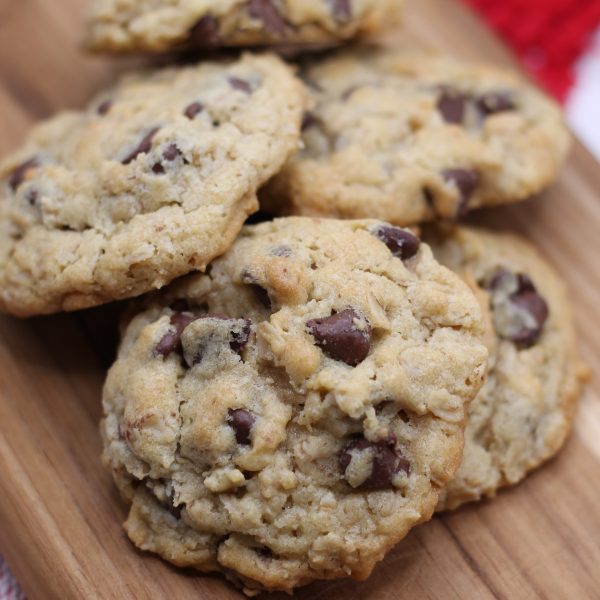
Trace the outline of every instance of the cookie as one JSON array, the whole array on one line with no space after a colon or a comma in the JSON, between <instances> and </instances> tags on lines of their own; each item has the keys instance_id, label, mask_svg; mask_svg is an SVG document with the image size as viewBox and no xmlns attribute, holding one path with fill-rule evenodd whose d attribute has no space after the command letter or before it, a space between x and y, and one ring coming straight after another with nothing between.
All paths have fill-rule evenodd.
<instances>
[{"instance_id":1,"label":"cookie","mask_svg":"<svg viewBox=\"0 0 600 600\"><path fill-rule=\"evenodd\" d=\"M35 127L20 150L0 164L0 309L22 316L77 309L136 295L162 286L174 278L196 269L200 270L230 246L248 215L257 210L256 189L278 170L290 154L297 149L306 94L303 86L278 57L245 55L240 60L139 73L128 76L93 100L84 111L63 113Z\"/></svg>"},{"instance_id":2,"label":"cookie","mask_svg":"<svg viewBox=\"0 0 600 600\"><path fill-rule=\"evenodd\" d=\"M477 207L523 200L543 189L555 178L569 146L569 136L557 105L510 73L494 68L463 63L444 56L393 50L358 49L341 52L323 61L310 63L304 69L304 78L311 88L317 106L304 117L304 149L290 161L261 197L265 209L271 213L348 218L378 218L400 225L409 225L436 219L454 219Z\"/></svg>"},{"instance_id":3,"label":"cookie","mask_svg":"<svg viewBox=\"0 0 600 600\"><path fill-rule=\"evenodd\" d=\"M402 0L240 0L192 2L181 0L96 0L90 17L88 31L88 44L91 49L110 52L148 52L157 53L181 49L283 44L291 45L329 44L371 34L398 23Z\"/></svg>"},{"instance_id":4,"label":"cookie","mask_svg":"<svg viewBox=\"0 0 600 600\"><path fill-rule=\"evenodd\" d=\"M368 576L377 561L415 525L431 517L441 487L450 480L462 457L465 405L480 388L487 358L480 307L467 285L433 259L430 249L411 233L378 221L347 221L289 218L246 227L232 248L204 273L177 280L130 322L104 388L104 460L131 508L124 528L135 545L179 565L205 571L220 571L251 594L261 589L287 591L316 579Z\"/></svg>"},{"instance_id":5,"label":"cookie","mask_svg":"<svg viewBox=\"0 0 600 600\"><path fill-rule=\"evenodd\" d=\"M515 484L558 452L569 434L583 380L587 372L578 354L570 308L563 281L528 242L518 236L462 227L446 230L433 230L425 234L438 260L464 277L480 297L488 325L489 368L485 384L470 406L463 461L455 477L441 496L438 510L453 509L466 502L494 496L501 487Z\"/></svg>"}]
</instances>

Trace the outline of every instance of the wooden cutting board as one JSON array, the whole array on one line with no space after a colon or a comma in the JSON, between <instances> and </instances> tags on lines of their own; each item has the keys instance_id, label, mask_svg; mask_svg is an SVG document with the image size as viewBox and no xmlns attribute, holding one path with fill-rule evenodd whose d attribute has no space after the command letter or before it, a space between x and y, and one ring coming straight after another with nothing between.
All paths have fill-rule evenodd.
<instances>
[{"instance_id":1,"label":"wooden cutting board","mask_svg":"<svg viewBox=\"0 0 600 600\"><path fill-rule=\"evenodd\" d=\"M0 318L0 553L5 556L30 599L222 599L242 597L219 578L178 571L155 558L137 553L119 528L126 512L99 460L100 441L97 429L102 381L116 344L116 315L120 306L110 306L81 313L22 321ZM575 433L561 456L516 488L502 493L496 500L467 507L417 528L380 564L368 582L316 583L297 593L297 599L447 599L600 598L600 383L594 379L583 397ZM86 0L0 0L0 156L17 144L31 122L61 108L79 106L115 73L115 63L85 57L78 49ZM578 144L557 184L541 197L524 205L488 211L478 219L498 227L513 227L535 240L571 285L582 350L591 366L600 363L600 327L596 313L600 303L600 167ZM396 38L421 42L463 57L505 64L510 61L502 47L472 15L451 0L411 0L404 30Z\"/></svg>"}]
</instances>

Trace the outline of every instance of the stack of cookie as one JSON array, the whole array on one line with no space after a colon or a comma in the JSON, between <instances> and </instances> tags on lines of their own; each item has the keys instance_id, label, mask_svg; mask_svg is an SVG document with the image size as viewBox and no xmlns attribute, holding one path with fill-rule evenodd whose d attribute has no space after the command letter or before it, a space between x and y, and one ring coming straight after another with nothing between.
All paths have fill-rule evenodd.
<instances>
[{"instance_id":1,"label":"stack of cookie","mask_svg":"<svg viewBox=\"0 0 600 600\"><path fill-rule=\"evenodd\" d=\"M366 578L389 549L434 513L485 497L520 480L558 451L568 435L585 371L577 353L569 307L561 279L524 239L452 224L476 207L523 200L552 183L566 154L569 138L557 106L511 74L418 51L359 45L322 49L379 32L399 22L399 0L95 0L89 27L89 45L97 51L166 54L211 49L210 59L127 74L82 110L63 113L34 128L22 147L0 165L0 306L7 312L23 317L79 309L137 296L124 321L122 343L104 388L104 460L131 509L124 527L133 543L180 566L220 572L250 595L262 590L291 590L316 579ZM286 64L273 48L291 44L303 64ZM255 50L218 56L216 50L251 45ZM243 224L260 206L262 210L259 224Z\"/></svg>"}]
</instances>

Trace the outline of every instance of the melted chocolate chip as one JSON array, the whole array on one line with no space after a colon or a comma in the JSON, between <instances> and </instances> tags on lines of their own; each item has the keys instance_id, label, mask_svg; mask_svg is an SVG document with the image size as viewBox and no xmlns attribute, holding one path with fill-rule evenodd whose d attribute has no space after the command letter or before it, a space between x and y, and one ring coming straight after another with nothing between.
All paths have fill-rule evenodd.
<instances>
[{"instance_id":1,"label":"melted chocolate chip","mask_svg":"<svg viewBox=\"0 0 600 600\"><path fill-rule=\"evenodd\" d=\"M256 420L255 416L250 411L243 409L229 409L227 419L227 423L234 431L237 443L241 445L251 445L251 440L250 436L252 428Z\"/></svg>"},{"instance_id":2,"label":"melted chocolate chip","mask_svg":"<svg viewBox=\"0 0 600 600\"><path fill-rule=\"evenodd\" d=\"M201 47L209 47L218 45L220 41L218 20L214 17L210 15L206 15L199 20L191 29L189 33L189 40L191 45Z\"/></svg>"},{"instance_id":3,"label":"melted chocolate chip","mask_svg":"<svg viewBox=\"0 0 600 600\"><path fill-rule=\"evenodd\" d=\"M183 114L191 120L193 119L200 113L204 110L203 104L199 102L193 102L186 107Z\"/></svg>"},{"instance_id":4,"label":"melted chocolate chip","mask_svg":"<svg viewBox=\"0 0 600 600\"><path fill-rule=\"evenodd\" d=\"M154 350L155 357L159 355L166 357L176 351L181 351L181 336L186 327L198 318L191 313L174 313L170 319L170 326L169 330L158 343Z\"/></svg>"},{"instance_id":5,"label":"melted chocolate chip","mask_svg":"<svg viewBox=\"0 0 600 600\"><path fill-rule=\"evenodd\" d=\"M458 217L463 217L468 211L468 204L469 200L479 184L481 179L479 173L473 170L467 169L447 169L441 173L446 182L453 183L458 189L460 193L460 202L457 214Z\"/></svg>"},{"instance_id":6,"label":"melted chocolate chip","mask_svg":"<svg viewBox=\"0 0 600 600\"><path fill-rule=\"evenodd\" d=\"M480 96L476 101L477 107L481 113L485 116L501 112L511 111L516 109L512 95L508 92L490 92Z\"/></svg>"},{"instance_id":7,"label":"melted chocolate chip","mask_svg":"<svg viewBox=\"0 0 600 600\"><path fill-rule=\"evenodd\" d=\"M28 171L35 168L39 167L40 165L39 159L37 157L33 157L16 167L10 176L8 182L10 187L14 192L22 184L26 177Z\"/></svg>"},{"instance_id":8,"label":"melted chocolate chip","mask_svg":"<svg viewBox=\"0 0 600 600\"><path fill-rule=\"evenodd\" d=\"M455 89L449 86L441 86L441 93L438 99L437 108L446 122L456 124L462 124L464 119L466 104L468 99L466 95Z\"/></svg>"},{"instance_id":9,"label":"melted chocolate chip","mask_svg":"<svg viewBox=\"0 0 600 600\"><path fill-rule=\"evenodd\" d=\"M145 135L136 148L129 153L126 158L122 160L122 164L126 165L131 163L139 155L144 153L148 153L151 149L152 145L152 141L154 137L159 130L159 127L155 127Z\"/></svg>"},{"instance_id":10,"label":"melted chocolate chip","mask_svg":"<svg viewBox=\"0 0 600 600\"><path fill-rule=\"evenodd\" d=\"M252 90L251 86L249 82L243 79L236 77L229 77L228 81L233 88L247 94L251 94Z\"/></svg>"},{"instance_id":11,"label":"melted chocolate chip","mask_svg":"<svg viewBox=\"0 0 600 600\"><path fill-rule=\"evenodd\" d=\"M109 112L113 105L113 100L108 99L101 102L101 103L97 108L97 114L103 116L107 114Z\"/></svg>"},{"instance_id":12,"label":"melted chocolate chip","mask_svg":"<svg viewBox=\"0 0 600 600\"><path fill-rule=\"evenodd\" d=\"M280 35L284 35L288 29L288 25L271 1L272 0L249 0L248 5L248 13L252 18L261 20L266 30L272 33Z\"/></svg>"},{"instance_id":13,"label":"melted chocolate chip","mask_svg":"<svg viewBox=\"0 0 600 600\"><path fill-rule=\"evenodd\" d=\"M420 247L420 240L413 234L400 228L389 226L381 226L375 230L376 236L385 244L394 256L406 260L414 256L418 251Z\"/></svg>"},{"instance_id":14,"label":"melted chocolate chip","mask_svg":"<svg viewBox=\"0 0 600 600\"><path fill-rule=\"evenodd\" d=\"M251 319L244 319L244 324L241 331L232 331L232 339L230 343L230 346L233 351L240 354L247 344L249 340L251 331L252 323Z\"/></svg>"},{"instance_id":15,"label":"melted chocolate chip","mask_svg":"<svg viewBox=\"0 0 600 600\"><path fill-rule=\"evenodd\" d=\"M352 8L349 0L330 0L331 11L334 17L339 21L344 22L349 21L352 17Z\"/></svg>"},{"instance_id":16,"label":"melted chocolate chip","mask_svg":"<svg viewBox=\"0 0 600 600\"><path fill-rule=\"evenodd\" d=\"M366 358L370 350L371 328L367 325L364 330L357 329L355 321L361 317L355 310L350 308L334 314L332 316L308 321L306 327L324 353L335 360L342 361L351 366L356 366Z\"/></svg>"},{"instance_id":17,"label":"melted chocolate chip","mask_svg":"<svg viewBox=\"0 0 600 600\"><path fill-rule=\"evenodd\" d=\"M397 441L394 435L390 434L387 439L377 442L372 442L363 437L355 438L348 443L339 455L339 463L343 473L345 473L352 460L352 453L370 451L373 455L370 475L357 487L364 489L379 489L392 486L394 476L402 471L408 473L411 465L396 446Z\"/></svg>"}]
</instances>

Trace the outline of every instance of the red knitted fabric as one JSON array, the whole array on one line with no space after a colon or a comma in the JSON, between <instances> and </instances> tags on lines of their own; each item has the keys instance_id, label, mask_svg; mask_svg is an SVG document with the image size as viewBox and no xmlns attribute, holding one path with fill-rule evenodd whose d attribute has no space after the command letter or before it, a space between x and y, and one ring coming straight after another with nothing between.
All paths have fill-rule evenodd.
<instances>
[{"instance_id":1,"label":"red knitted fabric","mask_svg":"<svg viewBox=\"0 0 600 600\"><path fill-rule=\"evenodd\" d=\"M574 80L574 64L589 43L591 35L600 25L600 0L465 0L484 15L490 24L514 49L524 65L550 93L563 101Z\"/></svg>"}]
</instances>

